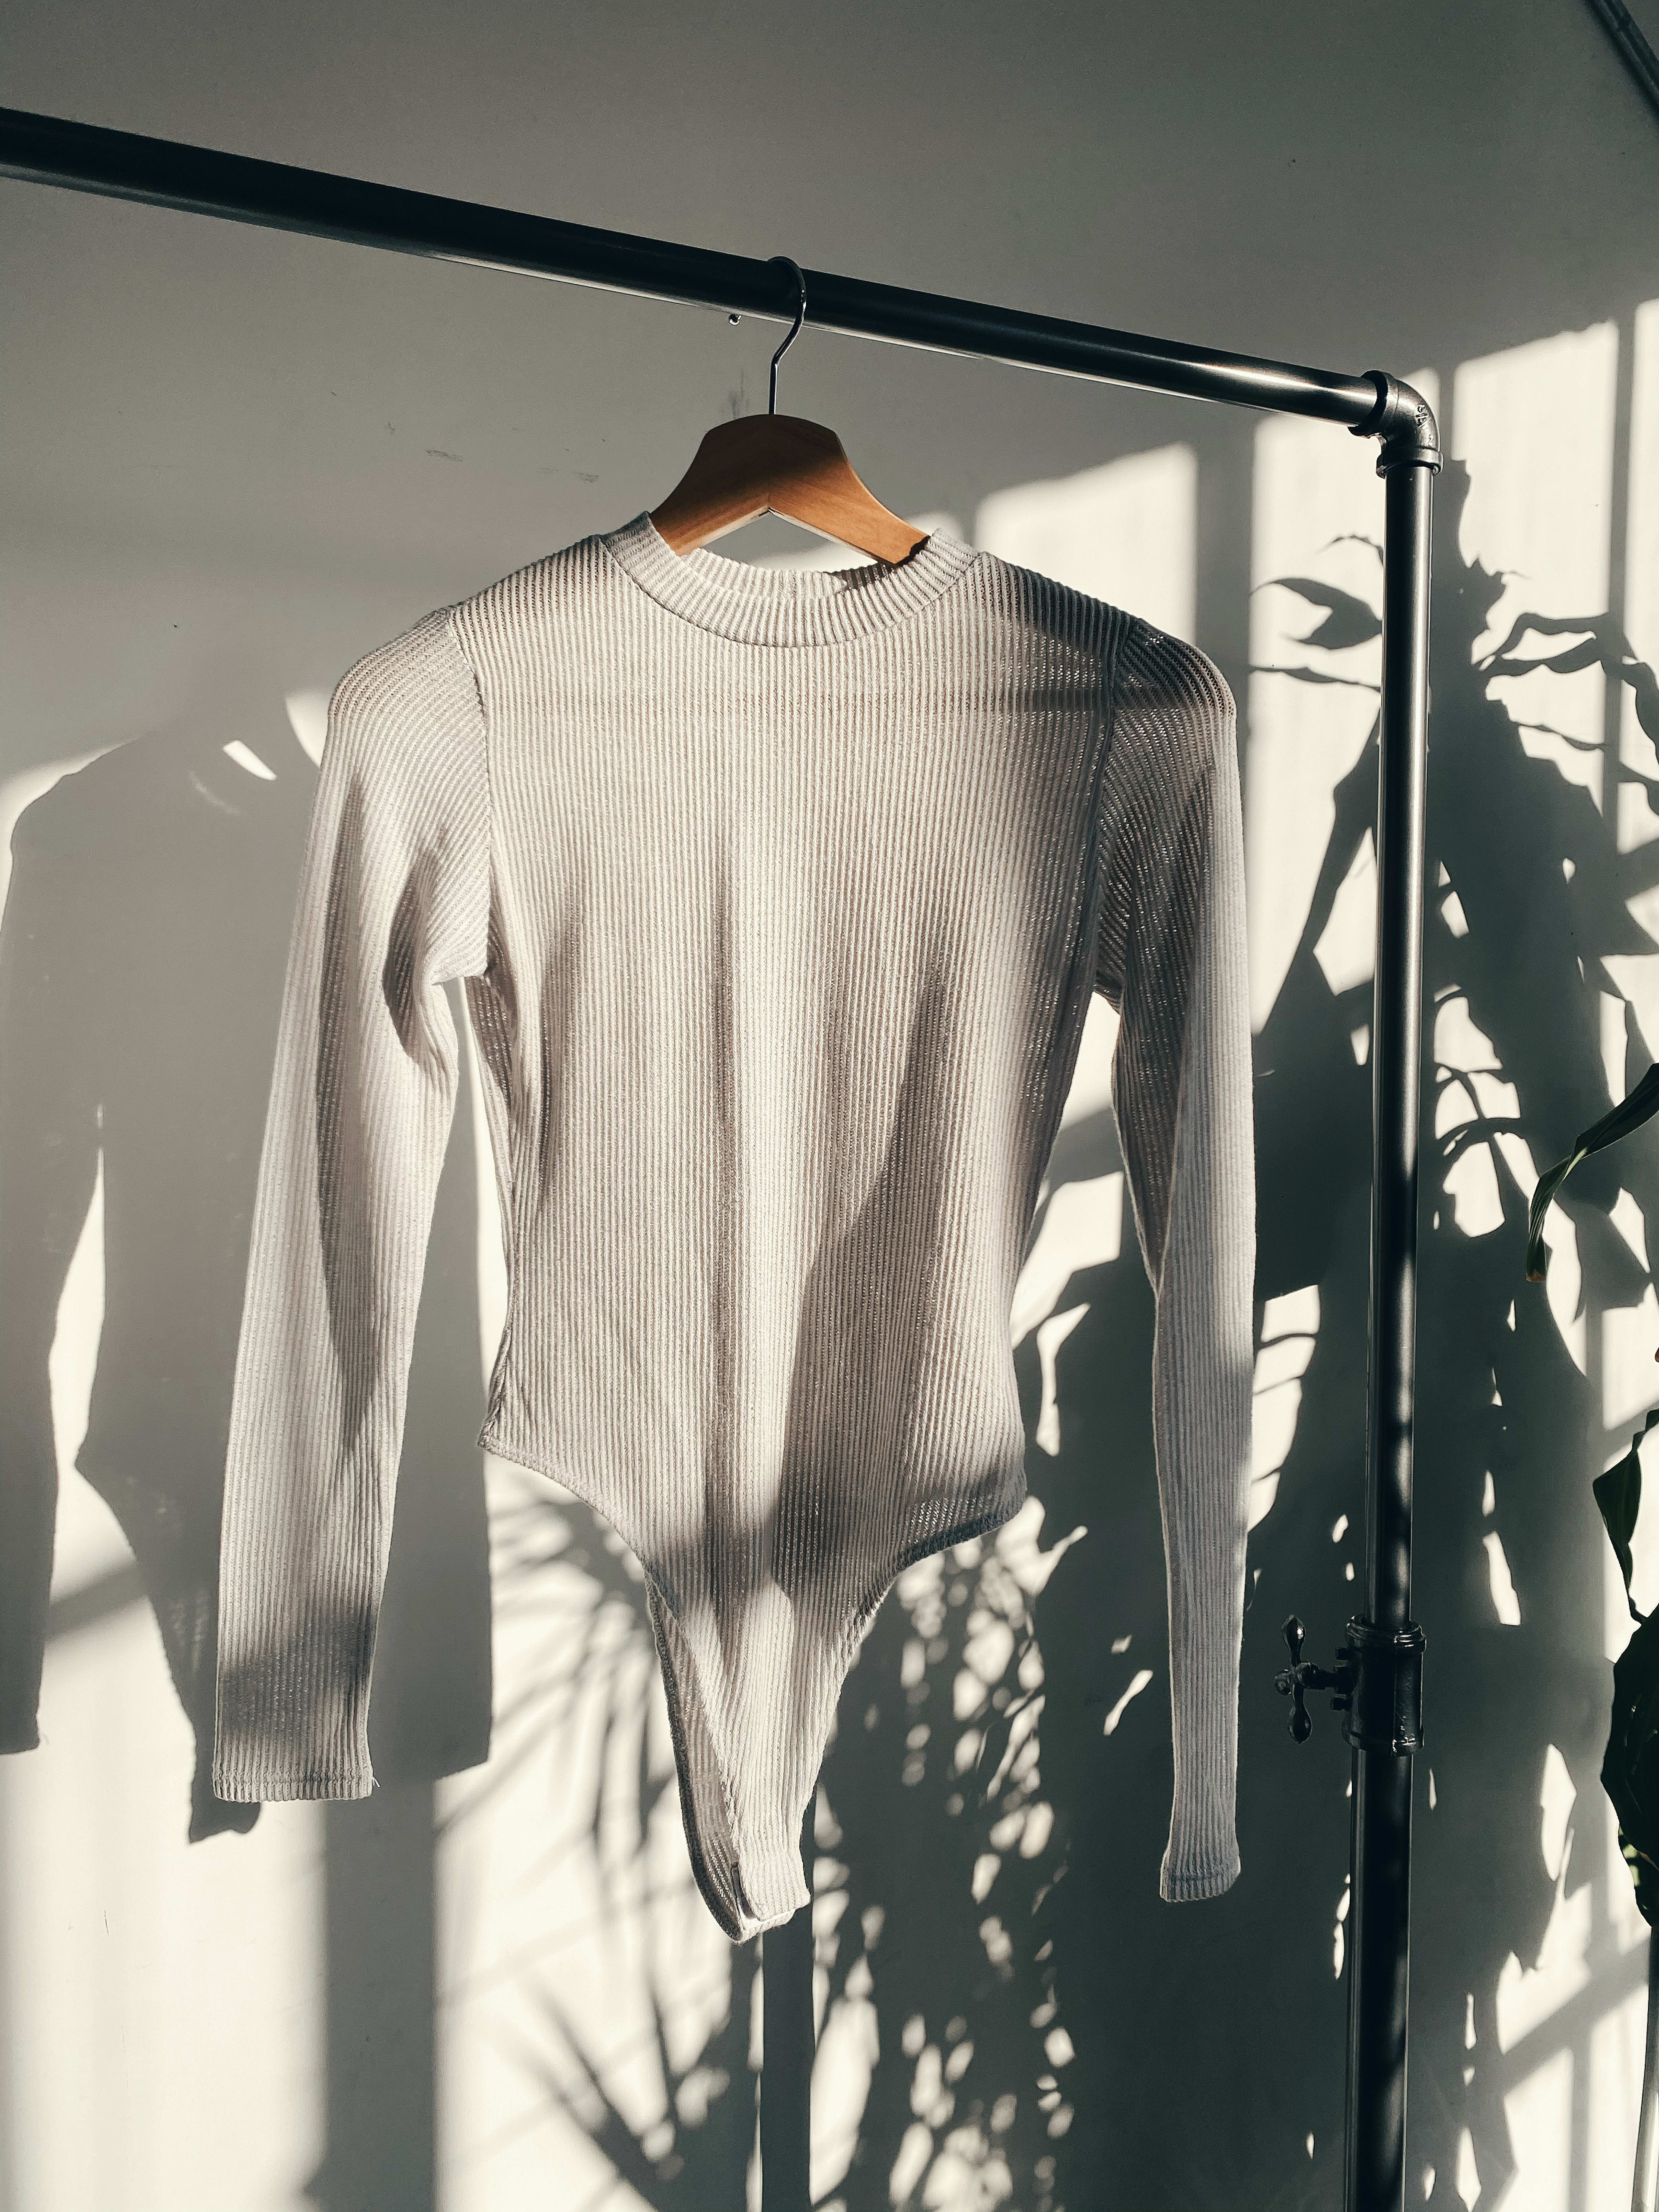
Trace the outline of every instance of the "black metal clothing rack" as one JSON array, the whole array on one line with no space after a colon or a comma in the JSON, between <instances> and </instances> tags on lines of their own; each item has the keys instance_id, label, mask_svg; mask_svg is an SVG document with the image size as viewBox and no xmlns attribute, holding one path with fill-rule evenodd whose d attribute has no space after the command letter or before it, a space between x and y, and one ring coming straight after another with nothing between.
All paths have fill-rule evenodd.
<instances>
[{"instance_id":1,"label":"black metal clothing rack","mask_svg":"<svg viewBox=\"0 0 1659 2212\"><path fill-rule=\"evenodd\" d=\"M1379 884L1373 1037L1373 1182L1366 1465L1367 1611L1351 1623L1335 1674L1295 1663L1279 1680L1297 1694L1297 1733L1306 1733L1301 1695L1307 1687L1335 1689L1352 1756L1351 1951L1345 2179L1346 2212L1402 2212L1413 1754L1421 1739L1421 1630L1409 1618L1429 587L1433 477L1440 464L1436 420L1421 395L1385 371L1355 374L1291 365L808 270L806 320L823 330L1331 422L1378 442L1377 468L1387 485L1377 851ZM0 109L0 176L416 255L793 322L799 299L794 277L779 264L641 238L8 109ZM785 2079L763 2087L762 2142L794 2147L764 2163L766 2212L805 2212L805 2081L812 2045L810 1907L781 1936L764 2001L767 2050L788 2054Z\"/></svg>"}]
</instances>

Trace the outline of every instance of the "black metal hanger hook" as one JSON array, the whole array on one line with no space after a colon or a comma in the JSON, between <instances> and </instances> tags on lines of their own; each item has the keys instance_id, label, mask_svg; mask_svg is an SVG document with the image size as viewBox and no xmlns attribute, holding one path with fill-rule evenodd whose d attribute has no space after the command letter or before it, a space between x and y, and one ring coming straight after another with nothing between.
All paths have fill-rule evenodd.
<instances>
[{"instance_id":1,"label":"black metal hanger hook","mask_svg":"<svg viewBox=\"0 0 1659 2212\"><path fill-rule=\"evenodd\" d=\"M798 335L804 322L806 308L806 288L804 275L797 264L787 256L770 256L771 261L785 266L793 272L799 289L799 304L793 324L772 358L770 368L768 414L775 414L779 363Z\"/></svg>"}]
</instances>

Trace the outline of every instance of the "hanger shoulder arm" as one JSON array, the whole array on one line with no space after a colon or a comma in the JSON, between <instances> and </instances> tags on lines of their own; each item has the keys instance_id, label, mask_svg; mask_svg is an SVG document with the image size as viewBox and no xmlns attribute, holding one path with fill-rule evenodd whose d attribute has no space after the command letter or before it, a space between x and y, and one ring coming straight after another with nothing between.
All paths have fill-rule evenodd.
<instances>
[{"instance_id":1,"label":"hanger shoulder arm","mask_svg":"<svg viewBox=\"0 0 1659 2212\"><path fill-rule=\"evenodd\" d=\"M770 510L889 563L902 560L925 541L925 535L882 506L855 474L838 437L824 427L789 416L744 416L707 433L687 473L649 519L672 550L684 554Z\"/></svg>"}]
</instances>

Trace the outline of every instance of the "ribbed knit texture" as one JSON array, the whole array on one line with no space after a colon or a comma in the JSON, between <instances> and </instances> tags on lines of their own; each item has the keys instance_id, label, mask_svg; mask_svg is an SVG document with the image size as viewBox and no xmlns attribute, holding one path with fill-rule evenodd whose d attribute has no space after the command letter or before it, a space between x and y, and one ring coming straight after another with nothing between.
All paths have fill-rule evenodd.
<instances>
[{"instance_id":1,"label":"ribbed knit texture","mask_svg":"<svg viewBox=\"0 0 1659 2212\"><path fill-rule=\"evenodd\" d=\"M798 1840L843 1681L883 1596L907 1564L1006 1522L1024 1500L1024 1430L1008 1331L1013 1292L1094 989L1121 1013L1113 1088L1139 1235L1158 1304L1152 1389L1169 1584L1176 1785L1162 1894L1214 1895L1234 1881L1236 1732L1250 1413L1254 1196L1240 817L1231 696L1204 655L1121 612L938 536L897 567L786 574L669 549L645 516L525 568L367 657L337 690L297 908L256 1208L226 1474L216 1788L227 1799L362 1796L372 1788L366 1707L424 1249L458 1080L459 1051L441 984L463 976L477 1041L509 1267L508 1312L479 1442L588 1499L641 1559L666 1690L690 1860L710 1911L734 1941L781 1922L808 1900Z\"/></svg>"}]
</instances>

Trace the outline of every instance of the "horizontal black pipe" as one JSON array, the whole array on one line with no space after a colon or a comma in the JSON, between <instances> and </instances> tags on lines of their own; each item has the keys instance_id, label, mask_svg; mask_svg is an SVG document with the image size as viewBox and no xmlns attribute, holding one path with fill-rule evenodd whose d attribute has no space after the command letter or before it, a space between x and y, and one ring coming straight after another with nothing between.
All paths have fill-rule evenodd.
<instances>
[{"instance_id":1,"label":"horizontal black pipe","mask_svg":"<svg viewBox=\"0 0 1659 2212\"><path fill-rule=\"evenodd\" d=\"M798 299L793 276L778 263L677 245L14 110L0 108L0 175L429 258L792 321ZM1379 390L1374 378L1276 362L806 270L807 321L817 328L927 349L986 357L1063 374L1322 419L1356 428L1376 412Z\"/></svg>"},{"instance_id":2,"label":"horizontal black pipe","mask_svg":"<svg viewBox=\"0 0 1659 2212\"><path fill-rule=\"evenodd\" d=\"M1608 38L1656 114L1659 116L1659 58L1622 0L1589 0L1589 5L1601 21Z\"/></svg>"}]
</instances>

